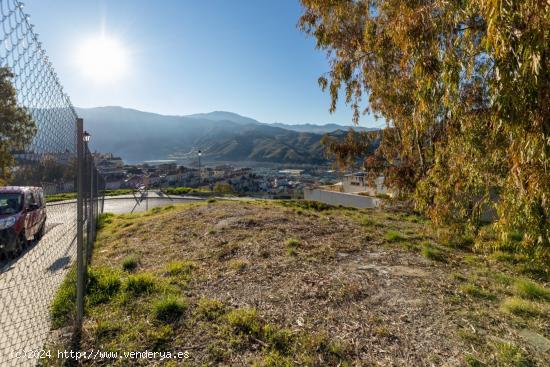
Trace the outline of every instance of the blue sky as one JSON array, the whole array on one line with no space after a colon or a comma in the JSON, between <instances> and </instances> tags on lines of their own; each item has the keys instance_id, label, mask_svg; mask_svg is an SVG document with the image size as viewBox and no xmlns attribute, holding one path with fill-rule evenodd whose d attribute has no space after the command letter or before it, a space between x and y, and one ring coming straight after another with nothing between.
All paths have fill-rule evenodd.
<instances>
[{"instance_id":1,"label":"blue sky","mask_svg":"<svg viewBox=\"0 0 550 367\"><path fill-rule=\"evenodd\" d=\"M314 48L314 40L307 37L295 27L301 11L298 0L236 0L232 1L216 0L209 1L189 0L98 0L94 1L46 0L26 0L24 9L28 14L74 105L82 107L117 105L164 114L180 115L217 110L231 111L266 122L305 123L329 123L351 124L351 109L341 102L335 114L328 113L329 96L318 89L317 78L329 68L324 53ZM86 43L99 37L102 33L119 44L126 56L125 68L127 72L116 80L103 80L99 82L90 78L77 58ZM380 126L381 122L364 116L361 126Z\"/></svg>"}]
</instances>

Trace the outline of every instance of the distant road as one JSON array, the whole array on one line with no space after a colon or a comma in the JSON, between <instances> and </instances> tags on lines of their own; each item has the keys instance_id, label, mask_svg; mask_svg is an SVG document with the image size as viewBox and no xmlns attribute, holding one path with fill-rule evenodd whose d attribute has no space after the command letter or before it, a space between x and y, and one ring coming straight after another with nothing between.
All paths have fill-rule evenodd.
<instances>
[{"instance_id":1,"label":"distant road","mask_svg":"<svg viewBox=\"0 0 550 367\"><path fill-rule=\"evenodd\" d=\"M17 358L16 353L33 350L40 350L44 345L50 330L49 308L57 290L76 258L76 204L74 200L63 202L47 204L47 214L46 233L40 241L32 245L17 259L7 262L0 263L0 366L36 366L36 358ZM104 211L118 214L143 211L155 207L177 203L196 202L205 199L188 197L169 198L149 193L149 199L137 205L133 196L105 197Z\"/></svg>"}]
</instances>

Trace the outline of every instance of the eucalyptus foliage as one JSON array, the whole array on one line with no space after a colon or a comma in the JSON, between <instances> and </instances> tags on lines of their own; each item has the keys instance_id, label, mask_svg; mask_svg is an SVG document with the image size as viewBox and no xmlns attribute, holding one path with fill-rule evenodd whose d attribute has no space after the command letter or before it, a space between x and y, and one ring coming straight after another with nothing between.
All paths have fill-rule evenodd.
<instances>
[{"instance_id":1,"label":"eucalyptus foliage","mask_svg":"<svg viewBox=\"0 0 550 367\"><path fill-rule=\"evenodd\" d=\"M304 10L299 22L301 29L316 39L318 48L327 52L330 62L330 71L319 78L319 85L331 94L331 111L335 110L338 99L343 97L354 111L354 121L359 122L362 113L370 112L385 119L388 125L383 134L382 141L374 156L375 162L385 161L372 167L384 173L388 184L399 187L403 195L412 199L415 206L440 224L467 224L475 229L479 224L482 213L494 207L498 213L497 227L502 237L500 243L507 243L509 233L523 233L523 249L544 259L550 257L550 2L538 0L301 0ZM332 145L331 150L347 160L352 149L337 149Z\"/></svg>"}]
</instances>

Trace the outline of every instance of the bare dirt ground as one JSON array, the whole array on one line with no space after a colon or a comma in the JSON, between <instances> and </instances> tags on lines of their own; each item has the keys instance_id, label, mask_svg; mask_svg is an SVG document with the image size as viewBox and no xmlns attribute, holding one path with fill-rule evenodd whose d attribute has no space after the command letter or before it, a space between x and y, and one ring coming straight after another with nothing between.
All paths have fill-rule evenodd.
<instances>
[{"instance_id":1,"label":"bare dirt ground","mask_svg":"<svg viewBox=\"0 0 550 367\"><path fill-rule=\"evenodd\" d=\"M188 350L190 359L166 362L135 360L124 363L140 365L181 365L290 366L294 365L343 366L550 366L548 340L550 329L547 290L539 279L540 297L521 296L516 282L532 282L509 265L469 251L453 249L437 244L429 222L406 213L317 207L302 203L254 202L221 202L172 208L139 215L124 215L111 218L100 233L92 265L99 271L108 269L120 279L118 289L105 300L88 305L83 342L84 348L114 350L133 349ZM158 301L165 294L175 295L182 303L181 311L168 321L159 322ZM130 277L150 276L156 290L129 298ZM527 303L520 311L506 305L512 300ZM110 365L109 360L95 360L93 364ZM129 258L134 259L135 266L125 266ZM245 314L235 314L236 310L245 310Z\"/></svg>"}]
</instances>

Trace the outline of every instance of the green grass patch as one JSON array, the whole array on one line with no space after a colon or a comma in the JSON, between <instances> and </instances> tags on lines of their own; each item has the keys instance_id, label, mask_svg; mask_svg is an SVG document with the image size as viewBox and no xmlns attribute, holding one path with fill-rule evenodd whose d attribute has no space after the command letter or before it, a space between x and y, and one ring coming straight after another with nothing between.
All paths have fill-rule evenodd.
<instances>
[{"instance_id":1,"label":"green grass patch","mask_svg":"<svg viewBox=\"0 0 550 367\"><path fill-rule=\"evenodd\" d=\"M501 305L502 310L508 313L513 314L517 316L528 317L534 317L538 316L542 314L542 310L540 306L533 302L515 297L504 299Z\"/></svg>"},{"instance_id":2,"label":"green grass patch","mask_svg":"<svg viewBox=\"0 0 550 367\"><path fill-rule=\"evenodd\" d=\"M249 266L249 262L243 259L235 259L229 262L229 267L234 270L238 272L243 272Z\"/></svg>"},{"instance_id":3,"label":"green grass patch","mask_svg":"<svg viewBox=\"0 0 550 367\"><path fill-rule=\"evenodd\" d=\"M53 329L55 329L70 325L76 319L76 279L77 281L76 267L73 266L61 284L54 297L50 310L50 317Z\"/></svg>"},{"instance_id":4,"label":"green grass patch","mask_svg":"<svg viewBox=\"0 0 550 367\"><path fill-rule=\"evenodd\" d=\"M292 239L288 239L285 241L285 245L287 253L290 256L297 256L298 254L298 249L301 245L301 243L299 240L290 238Z\"/></svg>"},{"instance_id":5,"label":"green grass patch","mask_svg":"<svg viewBox=\"0 0 550 367\"><path fill-rule=\"evenodd\" d=\"M496 296L495 295L480 287L474 284L470 283L466 284L464 284L460 286L460 290L464 293L472 297L480 299L495 300Z\"/></svg>"},{"instance_id":6,"label":"green grass patch","mask_svg":"<svg viewBox=\"0 0 550 367\"><path fill-rule=\"evenodd\" d=\"M105 228L105 226L112 223L115 216L113 213L102 213L98 216L96 226L97 230L101 230L101 229Z\"/></svg>"},{"instance_id":7,"label":"green grass patch","mask_svg":"<svg viewBox=\"0 0 550 367\"><path fill-rule=\"evenodd\" d=\"M175 276L173 277L182 276L190 276L197 267L196 263L192 261L188 260L181 261L176 261L169 263L166 267L166 271L169 276Z\"/></svg>"},{"instance_id":8,"label":"green grass patch","mask_svg":"<svg viewBox=\"0 0 550 367\"><path fill-rule=\"evenodd\" d=\"M287 239L285 242L286 247L291 247L298 248L301 244L301 242L299 240L295 239Z\"/></svg>"},{"instance_id":9,"label":"green grass patch","mask_svg":"<svg viewBox=\"0 0 550 367\"><path fill-rule=\"evenodd\" d=\"M550 291L544 287L532 281L525 279L518 279L514 284L514 293L518 296L525 299L538 300L550 300Z\"/></svg>"},{"instance_id":10,"label":"green grass patch","mask_svg":"<svg viewBox=\"0 0 550 367\"><path fill-rule=\"evenodd\" d=\"M405 239L404 235L397 231L393 230L388 230L390 231L387 231L384 237L384 239L388 242L397 242L405 240Z\"/></svg>"},{"instance_id":11,"label":"green grass patch","mask_svg":"<svg viewBox=\"0 0 550 367\"><path fill-rule=\"evenodd\" d=\"M259 335L261 329L260 322L258 318L256 309L250 308L244 308L240 309L236 309L231 311L226 315L226 319L228 323L234 330L238 334L243 334L257 336Z\"/></svg>"},{"instance_id":12,"label":"green grass patch","mask_svg":"<svg viewBox=\"0 0 550 367\"><path fill-rule=\"evenodd\" d=\"M226 314L227 310L223 303L217 300L210 299L206 298L201 298L197 303L194 314L199 319L209 321L213 321L217 320Z\"/></svg>"},{"instance_id":13,"label":"green grass patch","mask_svg":"<svg viewBox=\"0 0 550 367\"><path fill-rule=\"evenodd\" d=\"M139 259L138 255L134 254L130 254L125 257L122 261L122 268L123 270L128 272L132 272L136 270L139 264Z\"/></svg>"},{"instance_id":14,"label":"green grass patch","mask_svg":"<svg viewBox=\"0 0 550 367\"><path fill-rule=\"evenodd\" d=\"M46 202L49 203L62 201L69 200L74 200L77 198L77 194L73 192L74 193L66 193L47 195L45 196Z\"/></svg>"},{"instance_id":15,"label":"green grass patch","mask_svg":"<svg viewBox=\"0 0 550 367\"><path fill-rule=\"evenodd\" d=\"M166 323L171 323L177 321L183 314L188 307L188 303L184 299L177 297L173 295L167 295L157 301L153 304L153 309L154 317L159 321Z\"/></svg>"},{"instance_id":16,"label":"green grass patch","mask_svg":"<svg viewBox=\"0 0 550 367\"><path fill-rule=\"evenodd\" d=\"M530 359L515 345L511 343L507 342L500 342L495 344L495 353L497 361L499 366L522 367L530 367L534 365Z\"/></svg>"},{"instance_id":17,"label":"green grass patch","mask_svg":"<svg viewBox=\"0 0 550 367\"><path fill-rule=\"evenodd\" d=\"M130 294L136 296L152 293L157 287L157 280L152 274L146 273L143 273L135 275L130 275L127 279L125 286L125 291Z\"/></svg>"},{"instance_id":18,"label":"green grass patch","mask_svg":"<svg viewBox=\"0 0 550 367\"><path fill-rule=\"evenodd\" d=\"M465 356L465 362L468 367L484 367L487 365L483 363L478 359L472 355L469 354Z\"/></svg>"},{"instance_id":19,"label":"green grass patch","mask_svg":"<svg viewBox=\"0 0 550 367\"><path fill-rule=\"evenodd\" d=\"M277 202L282 206L286 207L298 209L308 210L320 212L329 210L336 209L336 207L326 204L320 202L304 200L286 200L282 201Z\"/></svg>"},{"instance_id":20,"label":"green grass patch","mask_svg":"<svg viewBox=\"0 0 550 367\"><path fill-rule=\"evenodd\" d=\"M91 268L88 273L88 292L86 300L88 305L95 305L107 302L116 296L121 288L122 283L119 274L115 271L109 268Z\"/></svg>"},{"instance_id":21,"label":"green grass patch","mask_svg":"<svg viewBox=\"0 0 550 367\"><path fill-rule=\"evenodd\" d=\"M434 246L428 242L424 242L422 245L422 249L421 251L422 255L428 259L435 261L444 262L448 261L447 260L445 254L442 250Z\"/></svg>"}]
</instances>

